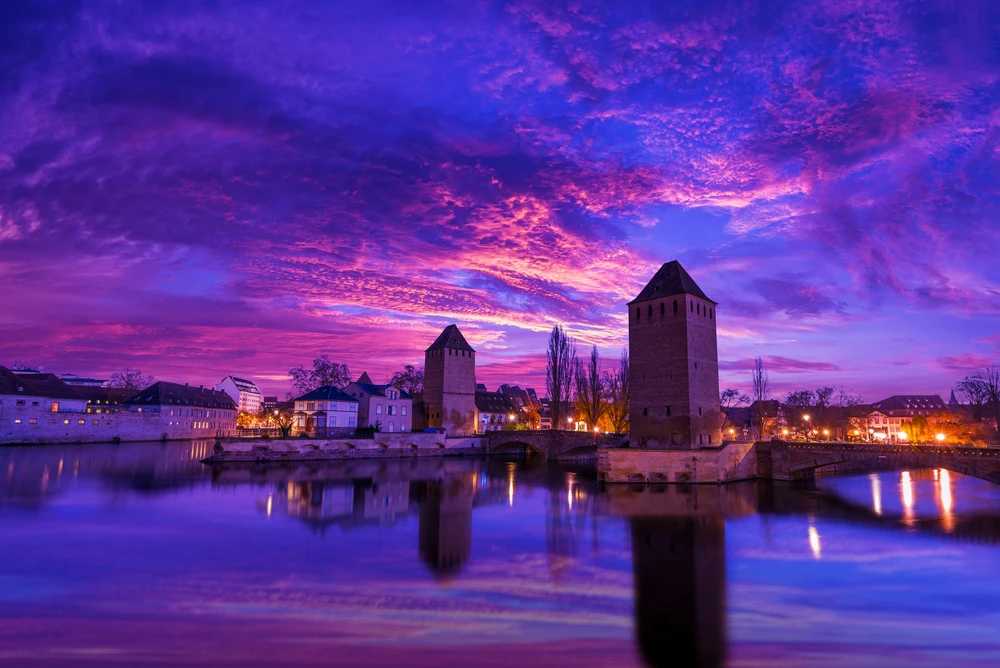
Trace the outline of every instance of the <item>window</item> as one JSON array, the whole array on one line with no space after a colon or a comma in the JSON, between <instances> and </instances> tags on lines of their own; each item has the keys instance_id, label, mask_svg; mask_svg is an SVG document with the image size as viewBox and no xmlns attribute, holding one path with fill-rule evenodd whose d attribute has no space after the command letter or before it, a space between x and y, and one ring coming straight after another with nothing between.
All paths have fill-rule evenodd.
<instances>
[{"instance_id":1,"label":"window","mask_svg":"<svg viewBox=\"0 0 1000 668\"><path fill-rule=\"evenodd\" d=\"M336 426L337 419L335 415L331 416L329 426L333 427L337 427Z\"/></svg>"},{"instance_id":2,"label":"window","mask_svg":"<svg viewBox=\"0 0 1000 668\"><path fill-rule=\"evenodd\" d=\"M51 405L51 412L58 412L59 410L60 403L58 402L52 402Z\"/></svg>"},{"instance_id":3,"label":"window","mask_svg":"<svg viewBox=\"0 0 1000 668\"><path fill-rule=\"evenodd\" d=\"M648 307L647 313L649 317L651 317L653 313L652 307L651 303Z\"/></svg>"},{"instance_id":4,"label":"window","mask_svg":"<svg viewBox=\"0 0 1000 668\"><path fill-rule=\"evenodd\" d=\"M665 312L665 304L661 302L660 305L660 313L661 317L664 316Z\"/></svg>"},{"instance_id":5,"label":"window","mask_svg":"<svg viewBox=\"0 0 1000 668\"><path fill-rule=\"evenodd\" d=\"M407 408L405 405L401 407L401 414L402 416L406 416L407 414Z\"/></svg>"},{"instance_id":6,"label":"window","mask_svg":"<svg viewBox=\"0 0 1000 668\"><path fill-rule=\"evenodd\" d=\"M376 407L376 413L377 415L381 415L382 413L382 406L381 404L377 404Z\"/></svg>"},{"instance_id":7,"label":"window","mask_svg":"<svg viewBox=\"0 0 1000 668\"><path fill-rule=\"evenodd\" d=\"M349 420L349 426L351 427L355 427L356 425L356 418L354 417L350 417Z\"/></svg>"},{"instance_id":8,"label":"window","mask_svg":"<svg viewBox=\"0 0 1000 668\"><path fill-rule=\"evenodd\" d=\"M306 402L306 410L308 411L312 411L316 410L316 403L314 402Z\"/></svg>"},{"instance_id":9,"label":"window","mask_svg":"<svg viewBox=\"0 0 1000 668\"><path fill-rule=\"evenodd\" d=\"M711 308L709 310L709 317L710 319L714 319L714 310L715 309Z\"/></svg>"},{"instance_id":10,"label":"window","mask_svg":"<svg viewBox=\"0 0 1000 668\"><path fill-rule=\"evenodd\" d=\"M35 418L30 418L29 421L30 424L35 424L37 423L37 419Z\"/></svg>"},{"instance_id":11,"label":"window","mask_svg":"<svg viewBox=\"0 0 1000 668\"><path fill-rule=\"evenodd\" d=\"M702 409L700 406L698 409L699 416L702 416Z\"/></svg>"},{"instance_id":12,"label":"window","mask_svg":"<svg viewBox=\"0 0 1000 668\"><path fill-rule=\"evenodd\" d=\"M92 422L93 425L97 425L99 424L99 420L94 419Z\"/></svg>"},{"instance_id":13,"label":"window","mask_svg":"<svg viewBox=\"0 0 1000 668\"><path fill-rule=\"evenodd\" d=\"M643 410L643 414L644 416L648 415L648 408L644 407Z\"/></svg>"},{"instance_id":14,"label":"window","mask_svg":"<svg viewBox=\"0 0 1000 668\"><path fill-rule=\"evenodd\" d=\"M41 403L37 401L33 401L31 405L34 406L39 406L40 404Z\"/></svg>"},{"instance_id":15,"label":"window","mask_svg":"<svg viewBox=\"0 0 1000 668\"><path fill-rule=\"evenodd\" d=\"M85 424L85 420L83 419L79 419L78 422L78 424L82 425Z\"/></svg>"},{"instance_id":16,"label":"window","mask_svg":"<svg viewBox=\"0 0 1000 668\"><path fill-rule=\"evenodd\" d=\"M671 415L671 408L672 407L668 406L666 408L666 415L669 416Z\"/></svg>"},{"instance_id":17,"label":"window","mask_svg":"<svg viewBox=\"0 0 1000 668\"><path fill-rule=\"evenodd\" d=\"M17 400L16 403L17 406L25 406L25 400Z\"/></svg>"},{"instance_id":18,"label":"window","mask_svg":"<svg viewBox=\"0 0 1000 668\"><path fill-rule=\"evenodd\" d=\"M674 314L677 314L678 312L678 301L676 300L674 300L673 305L673 310Z\"/></svg>"},{"instance_id":19,"label":"window","mask_svg":"<svg viewBox=\"0 0 1000 668\"><path fill-rule=\"evenodd\" d=\"M14 420L14 424L21 424L22 420L18 418Z\"/></svg>"},{"instance_id":20,"label":"window","mask_svg":"<svg viewBox=\"0 0 1000 668\"><path fill-rule=\"evenodd\" d=\"M637 321L640 320L641 314L641 308L637 308L636 311L636 319Z\"/></svg>"},{"instance_id":21,"label":"window","mask_svg":"<svg viewBox=\"0 0 1000 668\"><path fill-rule=\"evenodd\" d=\"M406 430L406 424L405 422L401 422L400 425L400 430L401 432L405 432Z\"/></svg>"},{"instance_id":22,"label":"window","mask_svg":"<svg viewBox=\"0 0 1000 668\"><path fill-rule=\"evenodd\" d=\"M394 425L394 421L389 421L388 426L388 431L390 432L394 432L395 430Z\"/></svg>"},{"instance_id":23,"label":"window","mask_svg":"<svg viewBox=\"0 0 1000 668\"><path fill-rule=\"evenodd\" d=\"M690 311L693 312L694 312L694 303L693 301L689 303L690 305Z\"/></svg>"}]
</instances>

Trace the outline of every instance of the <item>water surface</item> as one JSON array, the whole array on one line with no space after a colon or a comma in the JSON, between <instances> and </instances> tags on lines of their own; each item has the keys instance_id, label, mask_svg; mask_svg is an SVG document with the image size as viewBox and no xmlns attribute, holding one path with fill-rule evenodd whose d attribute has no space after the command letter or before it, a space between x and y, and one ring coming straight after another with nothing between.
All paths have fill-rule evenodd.
<instances>
[{"instance_id":1,"label":"water surface","mask_svg":"<svg viewBox=\"0 0 1000 668\"><path fill-rule=\"evenodd\" d=\"M922 470L822 478L812 489L780 484L600 488L593 468L483 459L404 459L284 467L251 465L214 468L199 464L208 444L0 447L0 665L135 666L260 666L293 665L422 666L468 665L679 666L937 666L1000 665L1000 487L945 471Z\"/></svg>"}]
</instances>

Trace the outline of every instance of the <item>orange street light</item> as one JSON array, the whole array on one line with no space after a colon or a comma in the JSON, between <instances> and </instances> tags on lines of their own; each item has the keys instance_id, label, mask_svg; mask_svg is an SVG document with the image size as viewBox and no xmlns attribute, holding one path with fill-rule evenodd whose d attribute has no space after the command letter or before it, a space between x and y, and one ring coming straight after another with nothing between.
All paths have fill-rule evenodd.
<instances>
[{"instance_id":1,"label":"orange street light","mask_svg":"<svg viewBox=\"0 0 1000 668\"><path fill-rule=\"evenodd\" d=\"M597 427L596 428L595 426L594 431L596 435L599 431L599 428Z\"/></svg>"},{"instance_id":2,"label":"orange street light","mask_svg":"<svg viewBox=\"0 0 1000 668\"><path fill-rule=\"evenodd\" d=\"M942 442L946 439L945 434L941 433L937 433L935 437L937 441Z\"/></svg>"},{"instance_id":3,"label":"orange street light","mask_svg":"<svg viewBox=\"0 0 1000 668\"><path fill-rule=\"evenodd\" d=\"M807 423L810 419L810 415L806 414L805 415L804 413L803 418Z\"/></svg>"},{"instance_id":4,"label":"orange street light","mask_svg":"<svg viewBox=\"0 0 1000 668\"><path fill-rule=\"evenodd\" d=\"M782 430L782 434L787 436L789 434L789 430L786 428Z\"/></svg>"}]
</instances>

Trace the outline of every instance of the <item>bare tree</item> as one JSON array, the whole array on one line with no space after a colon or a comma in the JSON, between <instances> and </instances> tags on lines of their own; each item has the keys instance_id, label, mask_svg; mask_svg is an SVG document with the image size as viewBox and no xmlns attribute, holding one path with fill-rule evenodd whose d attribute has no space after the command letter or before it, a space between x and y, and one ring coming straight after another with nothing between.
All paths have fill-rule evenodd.
<instances>
[{"instance_id":1,"label":"bare tree","mask_svg":"<svg viewBox=\"0 0 1000 668\"><path fill-rule=\"evenodd\" d=\"M559 429L564 427L563 422L569 407L569 400L572 394L573 378L576 357L575 344L566 334L561 325L556 325L550 335L547 352L546 386L550 401L552 424L552 429Z\"/></svg>"},{"instance_id":2,"label":"bare tree","mask_svg":"<svg viewBox=\"0 0 1000 668\"><path fill-rule=\"evenodd\" d=\"M770 398L769 379L762 358L756 357L752 374L752 397L755 408L754 415L754 426L756 430L758 439L762 439L764 435L766 423L766 414L764 403Z\"/></svg>"},{"instance_id":3,"label":"bare tree","mask_svg":"<svg viewBox=\"0 0 1000 668\"><path fill-rule=\"evenodd\" d=\"M831 402L836 392L835 388L828 386L817 388L815 393L816 399L816 407L822 409L831 405Z\"/></svg>"},{"instance_id":4,"label":"bare tree","mask_svg":"<svg viewBox=\"0 0 1000 668\"><path fill-rule=\"evenodd\" d=\"M607 373L606 385L608 390L609 404L607 415L612 429L616 433L627 433L629 426L629 354L627 348L623 348L618 369Z\"/></svg>"},{"instance_id":5,"label":"bare tree","mask_svg":"<svg viewBox=\"0 0 1000 668\"><path fill-rule=\"evenodd\" d=\"M289 375L293 382L293 391L289 394L289 398L302 395L320 387L331 385L341 389L351 382L350 372L347 365L331 361L327 354L323 354L313 360L311 369L307 369L301 365L289 370Z\"/></svg>"},{"instance_id":6,"label":"bare tree","mask_svg":"<svg viewBox=\"0 0 1000 668\"><path fill-rule=\"evenodd\" d=\"M992 408L992 418L995 422L995 430L1000 437L1000 367L994 366L986 368L982 376L983 381L986 389L986 396L987 402Z\"/></svg>"},{"instance_id":7,"label":"bare tree","mask_svg":"<svg viewBox=\"0 0 1000 668\"><path fill-rule=\"evenodd\" d=\"M576 386L577 406L582 418L591 428L596 427L608 408L608 403L606 399L606 384L599 368L599 355L597 346L593 344L588 363L585 365L578 360L576 366Z\"/></svg>"},{"instance_id":8,"label":"bare tree","mask_svg":"<svg viewBox=\"0 0 1000 668\"><path fill-rule=\"evenodd\" d=\"M978 422L982 420L984 411L984 406L989 402L989 389L985 380L980 374L975 374L967 376L957 383L955 388L960 396L964 397L968 405L974 421Z\"/></svg>"},{"instance_id":9,"label":"bare tree","mask_svg":"<svg viewBox=\"0 0 1000 668\"><path fill-rule=\"evenodd\" d=\"M741 394L739 390L731 388L727 388L720 393L720 406L723 417L722 430L725 431L732 423L730 415L733 409L746 405L750 403L750 397L745 394Z\"/></svg>"},{"instance_id":10,"label":"bare tree","mask_svg":"<svg viewBox=\"0 0 1000 668\"><path fill-rule=\"evenodd\" d=\"M108 387L114 388L138 390L143 390L156 382L154 377L150 374L145 374L139 369L126 365L119 370L111 374L111 378L108 382Z\"/></svg>"},{"instance_id":11,"label":"bare tree","mask_svg":"<svg viewBox=\"0 0 1000 668\"><path fill-rule=\"evenodd\" d=\"M415 366L410 364L405 364L403 371L396 371L390 379L389 384L393 385L412 395L416 393L422 392L424 380L424 370Z\"/></svg>"}]
</instances>

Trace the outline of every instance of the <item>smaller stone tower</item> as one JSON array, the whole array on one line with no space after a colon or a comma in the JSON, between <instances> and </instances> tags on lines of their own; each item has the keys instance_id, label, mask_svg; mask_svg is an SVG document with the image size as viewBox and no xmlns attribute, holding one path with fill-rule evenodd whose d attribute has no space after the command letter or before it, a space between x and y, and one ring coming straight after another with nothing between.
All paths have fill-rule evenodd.
<instances>
[{"instance_id":1,"label":"smaller stone tower","mask_svg":"<svg viewBox=\"0 0 1000 668\"><path fill-rule=\"evenodd\" d=\"M721 445L721 421L716 324L716 302L709 299L677 260L664 264L629 306L630 394L630 443L633 448L688 449Z\"/></svg>"},{"instance_id":2,"label":"smaller stone tower","mask_svg":"<svg viewBox=\"0 0 1000 668\"><path fill-rule=\"evenodd\" d=\"M468 343L455 324L447 326L425 353L424 384L423 397L427 427L444 428L450 434L466 434L476 432L475 375L475 351Z\"/></svg>"}]
</instances>

